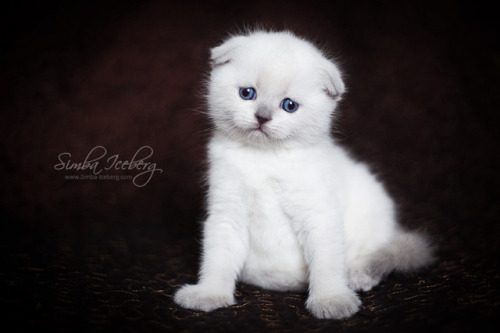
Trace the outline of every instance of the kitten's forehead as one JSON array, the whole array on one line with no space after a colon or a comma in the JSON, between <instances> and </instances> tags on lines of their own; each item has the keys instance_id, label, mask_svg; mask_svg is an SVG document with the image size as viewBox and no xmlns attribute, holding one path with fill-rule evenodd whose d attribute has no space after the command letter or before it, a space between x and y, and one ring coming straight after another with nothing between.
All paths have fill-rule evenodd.
<instances>
[{"instance_id":1,"label":"kitten's forehead","mask_svg":"<svg viewBox=\"0 0 500 333\"><path fill-rule=\"evenodd\" d=\"M264 65L268 64L272 67L278 69L286 68L291 66L295 67L304 63L309 63L313 59L318 56L318 52L309 43L287 34L277 34L260 34L247 36L245 41L240 46L240 50L238 57L245 59L253 59L260 64ZM306 58L309 61L305 62Z\"/></svg>"},{"instance_id":2,"label":"kitten's forehead","mask_svg":"<svg viewBox=\"0 0 500 333\"><path fill-rule=\"evenodd\" d=\"M240 36L232 36L221 45L211 50L211 60L214 77L219 77L222 83L232 79L237 85L256 85L260 83L266 88L271 88L270 93L279 92L278 88L293 86L296 91L311 89L315 91L319 88L335 101L339 101L345 89L341 76L341 73L333 61L327 58L319 49L309 42L297 37L292 32L264 32L260 31Z\"/></svg>"},{"instance_id":3,"label":"kitten's forehead","mask_svg":"<svg viewBox=\"0 0 500 333\"><path fill-rule=\"evenodd\" d=\"M235 63L254 75L256 80L263 85L270 85L278 83L283 84L289 84L295 79L305 76L310 76L314 73L315 59L319 59L321 56L317 50L313 48L310 44L295 37L284 34L267 34L263 35L253 35L246 37L246 42L242 43L235 58Z\"/></svg>"}]
</instances>

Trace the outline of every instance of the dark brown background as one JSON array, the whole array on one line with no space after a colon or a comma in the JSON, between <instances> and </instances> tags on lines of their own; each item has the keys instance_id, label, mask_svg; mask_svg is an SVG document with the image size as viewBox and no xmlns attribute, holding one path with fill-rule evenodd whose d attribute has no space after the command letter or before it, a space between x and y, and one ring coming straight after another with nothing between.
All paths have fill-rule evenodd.
<instances>
[{"instance_id":1,"label":"dark brown background","mask_svg":"<svg viewBox=\"0 0 500 333\"><path fill-rule=\"evenodd\" d=\"M499 308L498 263L499 212L498 103L499 54L497 16L492 8L476 2L434 1L295 1L198 1L76 1L24 2L6 5L1 11L1 114L0 118L1 244L0 296L4 326L12 322L18 331L272 331L388 330L415 331L433 328L444 331L468 331L496 325ZM238 284L238 305L208 314L179 309L172 301L173 291L183 283L195 281L199 248L199 227L203 217L203 194L204 146L208 137L201 87L207 68L208 50L230 32L256 24L268 28L287 28L328 48L342 64L348 91L340 107L342 114L334 128L336 138L359 158L370 163L399 204L402 224L427 230L438 245L439 260L435 266L411 276L392 275L373 291L360 294L364 305L360 313L345 321L322 321L311 318L303 306L306 294L269 292ZM71 152L73 161L81 162L92 148L101 145L125 161L146 144L155 150L151 159L164 173L155 174L148 185L139 189L129 181L67 180L64 175L84 173L55 170L59 153ZM114 174L137 174L134 170Z\"/></svg>"}]
</instances>

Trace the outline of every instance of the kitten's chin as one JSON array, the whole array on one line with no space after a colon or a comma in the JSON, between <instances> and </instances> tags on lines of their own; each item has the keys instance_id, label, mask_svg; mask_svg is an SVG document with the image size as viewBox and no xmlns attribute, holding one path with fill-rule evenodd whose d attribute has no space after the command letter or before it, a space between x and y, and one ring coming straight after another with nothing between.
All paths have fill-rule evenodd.
<instances>
[{"instance_id":1,"label":"kitten's chin","mask_svg":"<svg viewBox=\"0 0 500 333\"><path fill-rule=\"evenodd\" d=\"M240 136L240 140L250 145L267 145L271 143L273 141L271 136L269 132L264 129L260 128L256 128L254 129L250 129L246 131Z\"/></svg>"},{"instance_id":2,"label":"kitten's chin","mask_svg":"<svg viewBox=\"0 0 500 333\"><path fill-rule=\"evenodd\" d=\"M267 126L257 126L248 128L237 127L237 129L233 127L229 129L225 128L218 128L218 132L230 140L236 142L249 146L261 148L271 148L275 149L281 147L287 147L298 143L289 136L282 136L281 133L277 133Z\"/></svg>"},{"instance_id":3,"label":"kitten's chin","mask_svg":"<svg viewBox=\"0 0 500 333\"><path fill-rule=\"evenodd\" d=\"M274 142L280 140L275 140L269 130L265 128L258 127L256 128L250 128L244 129L240 128L239 130L235 131L234 130L230 131L220 130L219 132L225 136L232 141L242 143L249 146L263 147L270 146L274 146Z\"/></svg>"},{"instance_id":4,"label":"kitten's chin","mask_svg":"<svg viewBox=\"0 0 500 333\"><path fill-rule=\"evenodd\" d=\"M250 135L254 135L258 137L261 137L263 136L269 139L270 135L266 129L262 127L259 127L257 128L252 129L248 132L250 132Z\"/></svg>"},{"instance_id":5,"label":"kitten's chin","mask_svg":"<svg viewBox=\"0 0 500 333\"><path fill-rule=\"evenodd\" d=\"M271 147L275 148L280 147L287 144L288 140L278 137L267 128L265 127L261 127L257 128L251 129L241 136L241 140L247 145L252 146L263 148L271 148Z\"/></svg>"}]
</instances>

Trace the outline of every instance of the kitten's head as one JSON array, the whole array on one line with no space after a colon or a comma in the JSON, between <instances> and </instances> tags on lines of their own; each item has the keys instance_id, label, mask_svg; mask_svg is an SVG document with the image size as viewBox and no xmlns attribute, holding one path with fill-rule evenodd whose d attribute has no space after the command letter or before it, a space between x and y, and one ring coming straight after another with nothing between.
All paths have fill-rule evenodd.
<instances>
[{"instance_id":1,"label":"kitten's head","mask_svg":"<svg viewBox=\"0 0 500 333\"><path fill-rule=\"evenodd\" d=\"M245 35L231 37L221 45L211 50L212 71L210 77L208 94L209 114L217 130L238 141L253 145L265 145L269 146L293 143L313 143L329 134L333 112L345 88L338 68L310 43L295 36L288 32L264 32L260 31Z\"/></svg>"}]
</instances>

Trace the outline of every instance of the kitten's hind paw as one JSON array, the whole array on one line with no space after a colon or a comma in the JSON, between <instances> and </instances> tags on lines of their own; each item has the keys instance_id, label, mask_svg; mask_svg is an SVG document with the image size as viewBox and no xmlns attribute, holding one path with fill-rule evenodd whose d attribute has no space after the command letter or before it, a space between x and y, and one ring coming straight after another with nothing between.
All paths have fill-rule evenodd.
<instances>
[{"instance_id":1,"label":"kitten's hind paw","mask_svg":"<svg viewBox=\"0 0 500 333\"><path fill-rule=\"evenodd\" d=\"M228 294L215 290L211 290L205 286L201 285L185 285L177 291L174 297L174 302L185 308L195 310L199 310L207 312L223 307L227 307L236 303L232 294Z\"/></svg>"},{"instance_id":2,"label":"kitten's hind paw","mask_svg":"<svg viewBox=\"0 0 500 333\"><path fill-rule=\"evenodd\" d=\"M361 302L357 296L353 291L349 290L342 293L329 296L309 297L306 303L306 308L311 312L314 317L321 319L341 319L349 317L358 311L361 304Z\"/></svg>"},{"instance_id":3,"label":"kitten's hind paw","mask_svg":"<svg viewBox=\"0 0 500 333\"><path fill-rule=\"evenodd\" d=\"M365 291L369 291L381 281L382 276L375 276L368 273L362 270L358 270L350 269L348 272L348 284L351 289L356 291L360 290Z\"/></svg>"}]
</instances>

